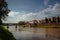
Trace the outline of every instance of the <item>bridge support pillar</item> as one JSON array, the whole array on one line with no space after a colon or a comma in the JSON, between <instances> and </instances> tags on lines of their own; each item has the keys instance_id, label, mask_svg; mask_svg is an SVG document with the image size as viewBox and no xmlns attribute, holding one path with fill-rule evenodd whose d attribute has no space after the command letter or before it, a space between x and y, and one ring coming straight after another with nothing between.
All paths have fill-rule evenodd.
<instances>
[{"instance_id":1,"label":"bridge support pillar","mask_svg":"<svg viewBox=\"0 0 60 40\"><path fill-rule=\"evenodd\" d=\"M15 29L17 32L17 26L16 24Z\"/></svg>"},{"instance_id":2,"label":"bridge support pillar","mask_svg":"<svg viewBox=\"0 0 60 40\"><path fill-rule=\"evenodd\" d=\"M7 29L9 29L9 26L7 24Z\"/></svg>"}]
</instances>

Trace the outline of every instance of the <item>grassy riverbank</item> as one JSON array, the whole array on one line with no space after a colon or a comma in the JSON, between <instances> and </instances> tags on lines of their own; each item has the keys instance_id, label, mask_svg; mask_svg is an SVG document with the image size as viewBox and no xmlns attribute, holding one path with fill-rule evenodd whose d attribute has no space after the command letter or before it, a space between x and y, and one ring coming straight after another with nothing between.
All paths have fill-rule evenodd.
<instances>
[{"instance_id":1,"label":"grassy riverbank","mask_svg":"<svg viewBox=\"0 0 60 40\"><path fill-rule=\"evenodd\" d=\"M60 22L59 24L55 23L50 23L52 24L41 24L33 25L35 24L29 25L30 24L26 25L25 26L26 27L34 27L38 28L36 27L41 28L60 28ZM22 25L18 25L21 27L25 27L23 26L25 25L20 26Z\"/></svg>"},{"instance_id":2,"label":"grassy riverbank","mask_svg":"<svg viewBox=\"0 0 60 40\"><path fill-rule=\"evenodd\" d=\"M40 24L36 27L45 28L60 28L60 24Z\"/></svg>"},{"instance_id":3,"label":"grassy riverbank","mask_svg":"<svg viewBox=\"0 0 60 40\"><path fill-rule=\"evenodd\" d=\"M12 33L7 30L2 26L0 26L0 40L17 40L13 37Z\"/></svg>"}]
</instances>

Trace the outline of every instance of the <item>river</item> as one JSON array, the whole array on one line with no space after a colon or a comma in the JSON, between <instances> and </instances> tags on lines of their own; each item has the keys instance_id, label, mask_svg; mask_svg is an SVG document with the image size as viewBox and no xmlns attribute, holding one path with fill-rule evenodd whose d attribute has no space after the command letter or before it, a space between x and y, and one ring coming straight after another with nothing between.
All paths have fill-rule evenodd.
<instances>
[{"instance_id":1,"label":"river","mask_svg":"<svg viewBox=\"0 0 60 40\"><path fill-rule=\"evenodd\" d=\"M17 40L48 40L46 39L46 29L45 28L29 28L29 27L22 28L22 27L19 28L18 26L17 31L16 31L14 26L10 26L9 29L8 29L9 31L12 32L13 35L14 35L14 36ZM53 39L49 39L49 40L53 40ZM5 28L6 28L6 27ZM55 39L54 40L55 40Z\"/></svg>"}]
</instances>

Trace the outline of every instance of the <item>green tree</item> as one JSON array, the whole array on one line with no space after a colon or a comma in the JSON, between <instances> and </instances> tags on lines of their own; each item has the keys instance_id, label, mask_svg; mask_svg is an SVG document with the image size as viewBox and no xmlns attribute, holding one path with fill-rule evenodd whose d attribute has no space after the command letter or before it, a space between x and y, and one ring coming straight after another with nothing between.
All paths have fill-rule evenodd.
<instances>
[{"instance_id":1,"label":"green tree","mask_svg":"<svg viewBox=\"0 0 60 40\"><path fill-rule=\"evenodd\" d=\"M17 40L13 37L12 33L11 33L2 26L1 27L2 21L3 20L7 17L10 10L8 9L8 5L5 0L0 0L0 40Z\"/></svg>"},{"instance_id":2,"label":"green tree","mask_svg":"<svg viewBox=\"0 0 60 40\"><path fill-rule=\"evenodd\" d=\"M56 17L53 17L53 21L51 22L56 23Z\"/></svg>"},{"instance_id":3,"label":"green tree","mask_svg":"<svg viewBox=\"0 0 60 40\"><path fill-rule=\"evenodd\" d=\"M2 24L2 19L3 21L6 17L6 15L7 17L10 10L8 9L8 5L5 0L0 0L0 24Z\"/></svg>"},{"instance_id":4,"label":"green tree","mask_svg":"<svg viewBox=\"0 0 60 40\"><path fill-rule=\"evenodd\" d=\"M2 26L0 26L0 40L17 40L13 37L12 33L11 33Z\"/></svg>"},{"instance_id":5,"label":"green tree","mask_svg":"<svg viewBox=\"0 0 60 40\"><path fill-rule=\"evenodd\" d=\"M49 23L51 23L51 18L49 18Z\"/></svg>"},{"instance_id":6,"label":"green tree","mask_svg":"<svg viewBox=\"0 0 60 40\"><path fill-rule=\"evenodd\" d=\"M48 23L48 18L45 18L45 22Z\"/></svg>"},{"instance_id":7,"label":"green tree","mask_svg":"<svg viewBox=\"0 0 60 40\"><path fill-rule=\"evenodd\" d=\"M58 15L57 20L57 22L60 23L60 17Z\"/></svg>"},{"instance_id":8,"label":"green tree","mask_svg":"<svg viewBox=\"0 0 60 40\"><path fill-rule=\"evenodd\" d=\"M17 24L20 25L24 25L27 24L23 21L21 21Z\"/></svg>"}]
</instances>

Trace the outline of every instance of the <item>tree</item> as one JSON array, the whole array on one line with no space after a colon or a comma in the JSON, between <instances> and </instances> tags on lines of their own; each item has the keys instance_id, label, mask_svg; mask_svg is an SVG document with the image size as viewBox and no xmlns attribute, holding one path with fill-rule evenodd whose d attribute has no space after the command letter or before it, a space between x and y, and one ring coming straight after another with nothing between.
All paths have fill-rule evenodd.
<instances>
[{"instance_id":1,"label":"tree","mask_svg":"<svg viewBox=\"0 0 60 40\"><path fill-rule=\"evenodd\" d=\"M23 21L21 21L17 24L21 25L25 25L26 23Z\"/></svg>"},{"instance_id":2,"label":"tree","mask_svg":"<svg viewBox=\"0 0 60 40\"><path fill-rule=\"evenodd\" d=\"M53 21L51 22L56 23L56 17L52 17Z\"/></svg>"},{"instance_id":3,"label":"tree","mask_svg":"<svg viewBox=\"0 0 60 40\"><path fill-rule=\"evenodd\" d=\"M60 17L58 15L57 20L57 22L60 23Z\"/></svg>"},{"instance_id":4,"label":"tree","mask_svg":"<svg viewBox=\"0 0 60 40\"><path fill-rule=\"evenodd\" d=\"M0 0L0 25L2 24L2 20L3 20L7 17L10 10L9 10L7 5L8 5L5 0ZM0 36L0 40L17 40L13 37L12 33L11 33L2 26L0 26Z\"/></svg>"},{"instance_id":5,"label":"tree","mask_svg":"<svg viewBox=\"0 0 60 40\"><path fill-rule=\"evenodd\" d=\"M0 0L0 24L2 24L2 20L3 20L7 17L10 10L8 9L8 5L5 0Z\"/></svg>"},{"instance_id":6,"label":"tree","mask_svg":"<svg viewBox=\"0 0 60 40\"><path fill-rule=\"evenodd\" d=\"M49 23L51 23L51 18L49 18Z\"/></svg>"},{"instance_id":7,"label":"tree","mask_svg":"<svg viewBox=\"0 0 60 40\"><path fill-rule=\"evenodd\" d=\"M48 18L45 18L45 22L48 23Z\"/></svg>"},{"instance_id":8,"label":"tree","mask_svg":"<svg viewBox=\"0 0 60 40\"><path fill-rule=\"evenodd\" d=\"M2 26L0 26L0 40L16 40L12 34L12 33L7 30Z\"/></svg>"}]
</instances>

